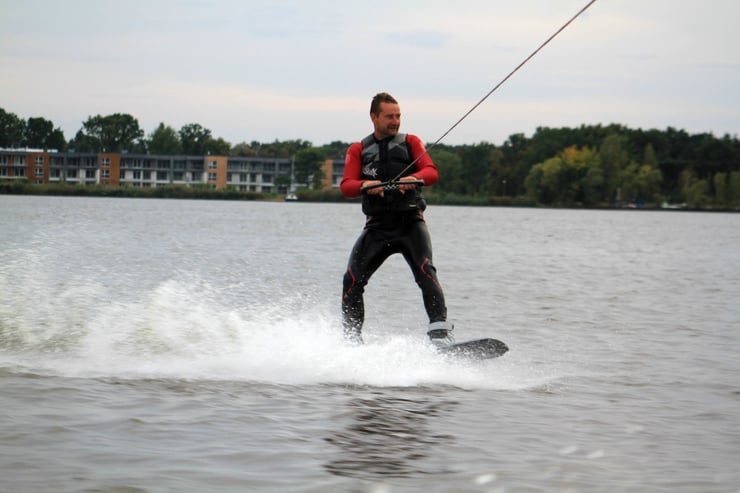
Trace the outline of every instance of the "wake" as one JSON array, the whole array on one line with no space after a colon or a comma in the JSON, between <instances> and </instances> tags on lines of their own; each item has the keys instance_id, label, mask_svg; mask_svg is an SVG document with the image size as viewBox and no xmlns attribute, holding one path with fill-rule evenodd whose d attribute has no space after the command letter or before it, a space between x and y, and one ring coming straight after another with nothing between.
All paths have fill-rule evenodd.
<instances>
[{"instance_id":1,"label":"wake","mask_svg":"<svg viewBox=\"0 0 740 493\"><path fill-rule=\"evenodd\" d=\"M214 292L210 294L206 285L170 280L160 284L136 301L125 302L95 298L103 288L92 283L85 283L48 297L32 310L15 303L1 306L4 316L0 323L0 366L13 370L76 378L221 380L294 385L326 384L395 387L445 385L463 388L524 389L542 386L559 376L539 369L515 350L500 359L475 363L446 358L434 352L422 330L367 328L364 346L350 347L342 340L339 319L329 306L315 306L285 313L285 303L252 303L252 308L238 308L220 305ZM90 306L91 296L98 302Z\"/></svg>"}]
</instances>

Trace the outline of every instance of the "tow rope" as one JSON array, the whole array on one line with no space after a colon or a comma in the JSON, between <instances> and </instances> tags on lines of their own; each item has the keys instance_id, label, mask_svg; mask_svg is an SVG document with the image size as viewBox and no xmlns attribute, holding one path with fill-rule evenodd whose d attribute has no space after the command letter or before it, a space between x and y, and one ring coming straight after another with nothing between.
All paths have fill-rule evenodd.
<instances>
[{"instance_id":1,"label":"tow rope","mask_svg":"<svg viewBox=\"0 0 740 493\"><path fill-rule=\"evenodd\" d=\"M397 181L422 157L438 144L487 99L521 68L527 63L548 44L591 6L597 0L591 0L583 7L554 33L548 38L487 93L447 130L439 138L426 148L424 153L417 157L394 178L387 183L391 184Z\"/></svg>"}]
</instances>

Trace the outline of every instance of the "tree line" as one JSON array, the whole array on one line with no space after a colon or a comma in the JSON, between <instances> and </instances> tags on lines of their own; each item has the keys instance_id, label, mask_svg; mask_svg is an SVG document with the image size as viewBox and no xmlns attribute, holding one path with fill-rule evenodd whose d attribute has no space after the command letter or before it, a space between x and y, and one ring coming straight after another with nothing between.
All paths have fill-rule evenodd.
<instances>
[{"instance_id":1,"label":"tree line","mask_svg":"<svg viewBox=\"0 0 740 493\"><path fill-rule=\"evenodd\" d=\"M426 193L433 200L445 203L465 203L564 206L568 207L655 206L662 203L683 204L694 209L740 210L740 142L736 136L717 137L710 133L691 134L681 129L633 129L617 124L605 125L582 125L576 128L537 128L531 138L517 132L498 145L489 142L461 145L439 144L428 150L444 178ZM178 129L162 123L146 135L135 117L123 113L90 116L71 140L65 140L63 132L50 121L40 117L23 119L0 108L0 147L27 147L85 152L122 152L169 155L204 155L253 156L291 158L295 163L296 181L318 188L321 178L320 162L325 159L342 159L350 143L336 141L318 147L305 140L276 141L267 144L254 141L231 144L198 123L187 124Z\"/></svg>"}]
</instances>

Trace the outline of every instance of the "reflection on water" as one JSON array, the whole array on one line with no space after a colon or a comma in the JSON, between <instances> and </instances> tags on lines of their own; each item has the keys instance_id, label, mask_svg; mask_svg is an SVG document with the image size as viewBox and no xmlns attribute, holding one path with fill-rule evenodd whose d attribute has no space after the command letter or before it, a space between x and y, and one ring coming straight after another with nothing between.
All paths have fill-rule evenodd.
<instances>
[{"instance_id":1,"label":"reflection on water","mask_svg":"<svg viewBox=\"0 0 740 493\"><path fill-rule=\"evenodd\" d=\"M364 479L376 479L380 477L391 477L400 478L441 472L438 467L424 469L426 459L438 456L442 462L444 454L443 446L453 443L454 438L434 427L437 419L450 413L458 403L454 401L441 399L436 395L427 396L399 397L379 392L370 397L352 399L348 404L351 421L346 429L338 430L325 440L341 449L339 456L325 465L326 469L333 474Z\"/></svg>"}]
</instances>

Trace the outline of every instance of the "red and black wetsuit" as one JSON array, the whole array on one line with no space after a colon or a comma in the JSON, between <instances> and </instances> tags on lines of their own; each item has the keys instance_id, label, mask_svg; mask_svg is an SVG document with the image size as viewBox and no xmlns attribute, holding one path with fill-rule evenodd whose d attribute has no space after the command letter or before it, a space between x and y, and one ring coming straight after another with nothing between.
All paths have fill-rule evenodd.
<instances>
[{"instance_id":1,"label":"red and black wetsuit","mask_svg":"<svg viewBox=\"0 0 740 493\"><path fill-rule=\"evenodd\" d=\"M430 322L445 321L447 315L444 297L432 259L432 249L430 237L423 215L425 204L419 190L397 191L385 191L384 196L361 194L362 183L367 180L388 181L403 176L413 176L428 185L434 185L438 180L438 169L425 151L423 143L416 135L398 133L395 137L378 141L371 135L349 147L346 157L344 173L340 188L345 197L363 197L363 211L366 215L366 224L352 250L343 280L342 311L345 334L359 334L364 320L364 288L372 275L390 255L401 252L412 271L416 282L421 289L425 308ZM421 156L410 169L404 170L413 160L413 156Z\"/></svg>"}]
</instances>

